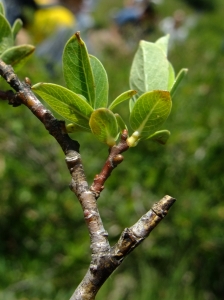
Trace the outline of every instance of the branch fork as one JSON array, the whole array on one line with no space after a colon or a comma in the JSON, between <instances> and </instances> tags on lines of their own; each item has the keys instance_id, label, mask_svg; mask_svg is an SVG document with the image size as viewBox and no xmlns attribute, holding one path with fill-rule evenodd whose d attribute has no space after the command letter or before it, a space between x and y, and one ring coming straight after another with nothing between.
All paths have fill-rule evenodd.
<instances>
[{"instance_id":1,"label":"branch fork","mask_svg":"<svg viewBox=\"0 0 224 300\"><path fill-rule=\"evenodd\" d=\"M48 131L56 140L61 147L65 155L65 159L67 166L72 178L70 185L70 189L78 198L82 208L85 221L89 232L91 245L90 247L92 256L90 265L85 276L80 284L75 291L70 300L89 300L94 299L99 289L105 281L122 262L126 256L136 248L150 233L167 214L175 199L167 195L151 207L153 208L144 215L131 227L124 229L117 243L111 248L108 239L108 234L103 225L97 205L97 200L104 187L105 182L115 168L123 161L123 157L121 153L125 152L129 147L126 141L128 137L128 132L124 129L119 143L109 149L109 155L100 173L96 175L90 188L87 182L79 150L79 143L71 139L66 132L64 122L57 120L50 111L45 108L45 107L33 93L31 89L30 79L26 78L24 82L20 81L11 66L7 65L0 59L0 74L16 92L9 91L0 91L0 98L3 100L8 100L11 105L16 106L23 104L40 120Z\"/></svg>"}]
</instances>

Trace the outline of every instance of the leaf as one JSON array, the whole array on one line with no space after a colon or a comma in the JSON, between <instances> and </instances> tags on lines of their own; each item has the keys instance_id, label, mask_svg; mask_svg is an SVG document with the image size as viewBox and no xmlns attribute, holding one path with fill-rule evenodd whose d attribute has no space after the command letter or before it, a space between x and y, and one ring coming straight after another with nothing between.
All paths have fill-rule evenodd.
<instances>
[{"instance_id":1,"label":"leaf","mask_svg":"<svg viewBox=\"0 0 224 300\"><path fill-rule=\"evenodd\" d=\"M171 63L169 63L169 75L168 88L169 92L172 87L174 83L175 79L175 72L173 67Z\"/></svg>"},{"instance_id":2,"label":"leaf","mask_svg":"<svg viewBox=\"0 0 224 300\"><path fill-rule=\"evenodd\" d=\"M128 129L127 126L121 116L117 113L113 114L115 115L118 125L120 128L121 133L124 129Z\"/></svg>"},{"instance_id":3,"label":"leaf","mask_svg":"<svg viewBox=\"0 0 224 300\"><path fill-rule=\"evenodd\" d=\"M34 52L35 48L34 46L30 45L21 45L19 46L15 46L8 49L2 53L1 58L6 64L9 64L13 66L17 66L17 69L22 66L26 62L30 55Z\"/></svg>"},{"instance_id":4,"label":"leaf","mask_svg":"<svg viewBox=\"0 0 224 300\"><path fill-rule=\"evenodd\" d=\"M136 101L136 100L133 96L129 101L129 108L130 114L132 110Z\"/></svg>"},{"instance_id":5,"label":"leaf","mask_svg":"<svg viewBox=\"0 0 224 300\"><path fill-rule=\"evenodd\" d=\"M137 92L134 90L129 90L125 92L120 95L112 102L108 108L108 109L113 110L116 106L124 101L128 100L129 99L134 96Z\"/></svg>"},{"instance_id":6,"label":"leaf","mask_svg":"<svg viewBox=\"0 0 224 300\"><path fill-rule=\"evenodd\" d=\"M164 53L167 58L168 50L169 38L169 34L167 35L162 37L158 39L155 43Z\"/></svg>"},{"instance_id":7,"label":"leaf","mask_svg":"<svg viewBox=\"0 0 224 300\"><path fill-rule=\"evenodd\" d=\"M22 28L23 24L22 20L20 19L16 19L12 27L12 32L14 40L15 40L16 37L21 28Z\"/></svg>"},{"instance_id":8,"label":"leaf","mask_svg":"<svg viewBox=\"0 0 224 300\"><path fill-rule=\"evenodd\" d=\"M188 71L188 69L183 69L185 68L181 69L177 76L176 77L176 78L172 87L170 91L171 96L173 97L176 91L176 90L178 87L183 78L185 77Z\"/></svg>"},{"instance_id":9,"label":"leaf","mask_svg":"<svg viewBox=\"0 0 224 300\"><path fill-rule=\"evenodd\" d=\"M105 108L99 108L93 112L90 118L89 124L93 134L102 142L105 143L110 146L110 147L114 145L116 140L118 136L118 127L115 115L109 109Z\"/></svg>"},{"instance_id":10,"label":"leaf","mask_svg":"<svg viewBox=\"0 0 224 300\"><path fill-rule=\"evenodd\" d=\"M77 124L73 123L69 123L71 124L67 124L66 127L65 125L67 133L82 132L80 131L85 132L91 132L90 128L86 128L82 127Z\"/></svg>"},{"instance_id":11,"label":"leaf","mask_svg":"<svg viewBox=\"0 0 224 300\"><path fill-rule=\"evenodd\" d=\"M107 74L102 64L95 56L89 55L90 61L91 66L93 74L95 86L95 91L96 97L93 108L94 107L96 109L102 107L107 107L108 100L108 96L109 86Z\"/></svg>"},{"instance_id":12,"label":"leaf","mask_svg":"<svg viewBox=\"0 0 224 300\"><path fill-rule=\"evenodd\" d=\"M168 90L169 68L169 63L165 56L164 51L160 48L154 43L147 42L145 41L141 41L138 48L133 61L130 74L130 86L132 90L137 90L139 97L146 92L154 90Z\"/></svg>"},{"instance_id":13,"label":"leaf","mask_svg":"<svg viewBox=\"0 0 224 300\"><path fill-rule=\"evenodd\" d=\"M94 79L88 53L86 46L84 42L81 38L78 31L74 36L72 36L66 44L63 53L63 70L64 76L68 89L69 89L77 94L83 95L91 106L94 107L95 99L95 92Z\"/></svg>"},{"instance_id":14,"label":"leaf","mask_svg":"<svg viewBox=\"0 0 224 300\"><path fill-rule=\"evenodd\" d=\"M93 110L91 106L84 100L79 96L73 92L69 90L64 87L54 84L48 83L39 83L31 87L35 93L42 97L45 102L49 104L55 111L63 117L83 128L86 130L89 130L89 119L91 114Z\"/></svg>"},{"instance_id":15,"label":"leaf","mask_svg":"<svg viewBox=\"0 0 224 300\"><path fill-rule=\"evenodd\" d=\"M167 130L160 130L162 131L157 131L148 137L147 139L157 142L161 144L165 145L170 136L170 132Z\"/></svg>"},{"instance_id":16,"label":"leaf","mask_svg":"<svg viewBox=\"0 0 224 300\"><path fill-rule=\"evenodd\" d=\"M13 46L13 38L10 24L9 23L3 15L4 14L0 14L0 53L1 55L4 51L12 46Z\"/></svg>"},{"instance_id":17,"label":"leaf","mask_svg":"<svg viewBox=\"0 0 224 300\"><path fill-rule=\"evenodd\" d=\"M154 90L156 91L148 92L139 97L134 106L130 116L130 124L133 130L137 132L140 137L148 137L149 133L155 131L167 118L171 110L172 103L169 91Z\"/></svg>"},{"instance_id":18,"label":"leaf","mask_svg":"<svg viewBox=\"0 0 224 300\"><path fill-rule=\"evenodd\" d=\"M4 8L3 3L0 2L0 13L3 15L5 15L5 11Z\"/></svg>"}]
</instances>

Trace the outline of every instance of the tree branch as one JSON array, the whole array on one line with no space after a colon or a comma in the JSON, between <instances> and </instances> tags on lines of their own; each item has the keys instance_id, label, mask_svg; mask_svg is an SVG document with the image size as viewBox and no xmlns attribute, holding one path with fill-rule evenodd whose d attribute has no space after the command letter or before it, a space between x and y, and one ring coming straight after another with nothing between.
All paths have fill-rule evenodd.
<instances>
[{"instance_id":1,"label":"tree branch","mask_svg":"<svg viewBox=\"0 0 224 300\"><path fill-rule=\"evenodd\" d=\"M93 300L100 288L106 280L113 272L123 261L126 256L131 252L142 242L167 214L169 209L173 205L176 200L170 196L166 196L158 202L154 204L151 210L150 210L144 215L131 227L127 228L123 231L117 244L106 252L100 252L96 254L92 255L92 260L89 268L84 278L70 299L71 300Z\"/></svg>"},{"instance_id":2,"label":"tree branch","mask_svg":"<svg viewBox=\"0 0 224 300\"><path fill-rule=\"evenodd\" d=\"M101 192L104 188L104 184L107 179L111 174L114 169L119 164L123 161L123 156L120 154L129 149L129 147L126 141L128 137L128 131L124 130L121 135L121 137L120 142L109 149L109 155L100 173L95 176L93 184L91 185L90 189L95 195L96 199L99 197Z\"/></svg>"},{"instance_id":3,"label":"tree branch","mask_svg":"<svg viewBox=\"0 0 224 300\"><path fill-rule=\"evenodd\" d=\"M47 110L34 94L31 89L30 82L27 78L24 83L19 80L12 67L7 65L2 61L0 59L0 74L17 93L11 93L11 98L9 98L9 102L17 98L17 102L26 105L32 112L44 125L49 132L58 142L65 154L66 158L66 162L71 175L72 175L71 189L76 195L79 200L83 210L85 219L90 235L92 253L98 253L99 248L108 250L109 245L107 238L108 235L103 226L97 207L94 195L89 189L85 176L81 159L79 152L79 143L71 139L65 131L64 122L57 120L49 110Z\"/></svg>"},{"instance_id":4,"label":"tree branch","mask_svg":"<svg viewBox=\"0 0 224 300\"><path fill-rule=\"evenodd\" d=\"M152 209L140 218L138 222L131 227L124 230L118 242L114 247L110 247L108 240L108 234L104 228L97 206L96 200L99 196L103 188L104 183L114 169L123 159L121 153L129 149L126 141L128 134L126 130L122 133L120 143L112 147L108 157L99 175L96 176L90 189L88 186L83 168L81 157L79 153L79 143L71 139L66 132L65 127L65 123L56 119L49 109L48 111L31 90L31 84L27 77L23 83L18 78L11 66L7 65L0 59L0 74L16 92L8 91L6 92L0 91L0 97L4 100L8 100L11 105L16 106L23 104L29 108L32 112L44 125L49 132L57 141L65 154L65 159L72 178L70 188L76 195L79 200L83 210L84 216L90 235L92 257L90 266L84 278L73 294L70 300L89 300L94 299L101 286L117 267L121 264L125 257L141 243L167 214L169 209L175 201L175 199L167 195L157 203L153 205Z\"/></svg>"}]
</instances>

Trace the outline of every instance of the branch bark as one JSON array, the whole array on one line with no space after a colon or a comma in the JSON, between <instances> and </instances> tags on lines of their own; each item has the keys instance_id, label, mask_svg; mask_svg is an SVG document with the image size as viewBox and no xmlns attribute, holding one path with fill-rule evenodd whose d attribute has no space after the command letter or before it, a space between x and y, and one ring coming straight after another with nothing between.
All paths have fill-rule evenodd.
<instances>
[{"instance_id":1,"label":"branch bark","mask_svg":"<svg viewBox=\"0 0 224 300\"><path fill-rule=\"evenodd\" d=\"M113 170L123 159L121 153L129 149L126 141L128 134L126 130L122 133L120 142L111 148L107 159L99 175L95 177L93 184L89 188L85 175L81 158L79 151L79 143L71 139L66 132L65 127L65 123L56 119L53 115L39 100L34 94L31 89L30 79L26 78L24 82L21 82L11 67L7 65L0 59L0 74L15 91L0 91L0 98L3 100L8 100L10 105L17 106L23 104L40 120L48 131L56 140L61 147L65 155L66 163L72 178L70 187L77 197L82 207L85 221L90 235L91 261L89 268L84 278L73 294L70 300L89 300L94 299L98 291L105 281L122 262L126 256L138 246L150 233L166 215L168 211L175 201L172 197L166 196L157 203L153 205L152 209L140 218L137 223L123 231L116 245L111 247L108 241L108 234L104 228L97 205L97 199L103 189L105 182Z\"/></svg>"}]
</instances>

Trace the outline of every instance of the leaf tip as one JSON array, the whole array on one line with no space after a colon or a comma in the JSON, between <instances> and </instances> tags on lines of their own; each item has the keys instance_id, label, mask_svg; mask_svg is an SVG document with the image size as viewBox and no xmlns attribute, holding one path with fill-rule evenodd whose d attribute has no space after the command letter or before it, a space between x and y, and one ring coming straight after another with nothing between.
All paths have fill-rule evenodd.
<instances>
[{"instance_id":1,"label":"leaf tip","mask_svg":"<svg viewBox=\"0 0 224 300\"><path fill-rule=\"evenodd\" d=\"M75 34L75 36L80 44L81 45L85 44L84 43L81 38L80 31L77 31Z\"/></svg>"}]
</instances>

